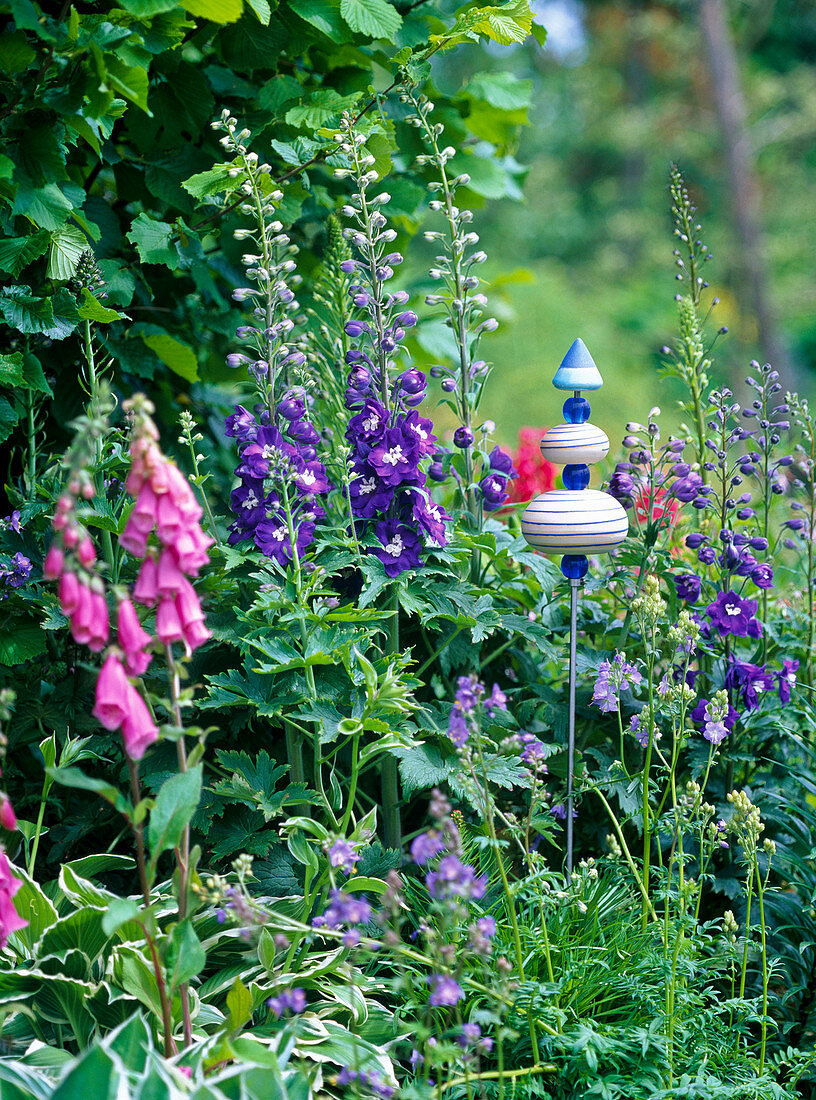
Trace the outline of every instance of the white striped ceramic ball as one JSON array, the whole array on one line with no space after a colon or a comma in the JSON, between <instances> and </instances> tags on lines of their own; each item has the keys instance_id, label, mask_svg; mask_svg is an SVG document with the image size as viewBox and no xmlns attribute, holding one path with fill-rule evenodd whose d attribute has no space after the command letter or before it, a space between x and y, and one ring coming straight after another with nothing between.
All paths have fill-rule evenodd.
<instances>
[{"instance_id":1,"label":"white striped ceramic ball","mask_svg":"<svg viewBox=\"0 0 816 1100\"><path fill-rule=\"evenodd\" d=\"M608 454L610 447L609 439L601 429L589 423L579 424L562 423L551 427L543 436L540 445L541 452L545 459L557 465L578 464L591 464L599 462Z\"/></svg>"},{"instance_id":2,"label":"white striped ceramic ball","mask_svg":"<svg viewBox=\"0 0 816 1100\"><path fill-rule=\"evenodd\" d=\"M582 490L552 490L533 499L524 511L521 518L522 533L529 544L546 552L572 554L591 554L609 552L622 543L628 531L628 518L622 505L610 495L598 490L586 489Z\"/></svg>"}]
</instances>

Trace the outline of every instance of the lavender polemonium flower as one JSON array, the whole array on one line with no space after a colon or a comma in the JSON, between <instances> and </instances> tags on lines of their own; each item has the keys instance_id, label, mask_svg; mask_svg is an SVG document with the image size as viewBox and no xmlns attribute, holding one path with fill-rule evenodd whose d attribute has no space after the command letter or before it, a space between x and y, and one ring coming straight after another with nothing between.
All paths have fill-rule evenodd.
<instances>
[{"instance_id":1,"label":"lavender polemonium flower","mask_svg":"<svg viewBox=\"0 0 816 1100\"><path fill-rule=\"evenodd\" d=\"M600 710L605 713L617 711L620 693L627 688L639 685L642 681L642 675L635 664L631 663L626 660L625 654L617 652L612 660L605 660L601 662L593 692L592 702L599 706Z\"/></svg>"},{"instance_id":2,"label":"lavender polemonium flower","mask_svg":"<svg viewBox=\"0 0 816 1100\"><path fill-rule=\"evenodd\" d=\"M388 193L368 194L377 177L372 170L374 159L365 149L365 137L356 132L353 119L344 114L337 139L350 167L337 169L335 175L354 177L355 191L342 211L352 223L344 232L356 254L340 266L351 278L348 293L360 316L347 322L344 330L353 343L345 356L350 368L345 398L346 408L356 411L349 421L346 437L352 449L349 461L351 518L358 538L373 540L368 551L380 559L391 578L422 564L425 549L432 545L443 546L447 542L446 525L451 517L431 501L423 466L434 452L437 440L431 421L415 411L425 394L425 375L414 367L397 373L396 364L407 332L418 321L415 313L405 308L407 295L387 287L403 257L389 249L397 233L387 225L384 209L390 200Z\"/></svg>"},{"instance_id":3,"label":"lavender polemonium flower","mask_svg":"<svg viewBox=\"0 0 816 1100\"><path fill-rule=\"evenodd\" d=\"M306 996L303 989L295 987L284 991L276 996L268 999L267 1006L277 1018L290 1014L294 1015L302 1013L306 1007Z\"/></svg>"}]
</instances>

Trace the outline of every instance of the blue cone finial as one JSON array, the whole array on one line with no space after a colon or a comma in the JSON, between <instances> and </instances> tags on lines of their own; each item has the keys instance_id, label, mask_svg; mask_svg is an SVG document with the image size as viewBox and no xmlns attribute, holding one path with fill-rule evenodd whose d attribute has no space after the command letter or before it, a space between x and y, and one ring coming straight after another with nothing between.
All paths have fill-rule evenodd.
<instances>
[{"instance_id":1,"label":"blue cone finial","mask_svg":"<svg viewBox=\"0 0 816 1100\"><path fill-rule=\"evenodd\" d=\"M564 390L592 390L599 389L603 383L600 373L584 342L579 337L574 342L565 356L553 380L554 387Z\"/></svg>"}]
</instances>

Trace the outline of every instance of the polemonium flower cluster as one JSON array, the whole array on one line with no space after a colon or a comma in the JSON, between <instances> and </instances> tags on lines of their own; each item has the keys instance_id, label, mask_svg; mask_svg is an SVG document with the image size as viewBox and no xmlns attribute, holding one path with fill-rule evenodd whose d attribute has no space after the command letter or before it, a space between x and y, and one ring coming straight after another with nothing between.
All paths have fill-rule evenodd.
<instances>
[{"instance_id":1,"label":"polemonium flower cluster","mask_svg":"<svg viewBox=\"0 0 816 1100\"><path fill-rule=\"evenodd\" d=\"M490 716L496 710L507 711L507 697L497 684L494 684L490 696L485 695L485 685L479 681L475 674L458 678L454 701L449 715L448 734L455 746L461 748L466 744L472 735L478 733L482 712Z\"/></svg>"},{"instance_id":2,"label":"polemonium flower cluster","mask_svg":"<svg viewBox=\"0 0 816 1100\"><path fill-rule=\"evenodd\" d=\"M643 678L641 673L635 664L627 661L624 653L617 652L611 660L607 659L601 662L593 691L592 700L604 714L618 710L619 698L622 691L639 685Z\"/></svg>"},{"instance_id":3,"label":"polemonium flower cluster","mask_svg":"<svg viewBox=\"0 0 816 1100\"><path fill-rule=\"evenodd\" d=\"M738 717L738 712L730 704L727 691L721 690L716 692L710 701L701 698L696 707L690 712L691 719L702 726L703 737L713 745L719 745L733 729Z\"/></svg>"},{"instance_id":4,"label":"polemonium flower cluster","mask_svg":"<svg viewBox=\"0 0 816 1100\"><path fill-rule=\"evenodd\" d=\"M323 464L318 460L316 446L320 439L319 433L306 417L306 400L304 394L293 392L283 398L274 410L274 417L260 405L257 418L240 405L226 423L227 434L238 441L240 458L235 472L242 481L231 493L230 503L235 519L230 529L229 541L231 545L251 539L260 551L283 566L301 557L314 540L316 525L327 514L318 502L332 487Z\"/></svg>"},{"instance_id":5,"label":"polemonium flower cluster","mask_svg":"<svg viewBox=\"0 0 816 1100\"><path fill-rule=\"evenodd\" d=\"M356 846L344 838L336 838L328 847L327 852L330 865L346 874L350 874L354 872L359 856Z\"/></svg>"},{"instance_id":6,"label":"polemonium flower cluster","mask_svg":"<svg viewBox=\"0 0 816 1100\"><path fill-rule=\"evenodd\" d=\"M304 1012L306 1007L306 996L303 989L296 987L284 991L276 996L269 998L267 1004L272 1014L278 1018L287 1015L295 1015Z\"/></svg>"},{"instance_id":7,"label":"polemonium flower cluster","mask_svg":"<svg viewBox=\"0 0 816 1100\"><path fill-rule=\"evenodd\" d=\"M33 568L32 562L23 552L17 552L11 558L7 564L0 566L0 577L5 585L16 589L27 583Z\"/></svg>"},{"instance_id":8,"label":"polemonium flower cluster","mask_svg":"<svg viewBox=\"0 0 816 1100\"><path fill-rule=\"evenodd\" d=\"M337 139L350 167L335 170L339 177L352 175L356 188L343 210L352 225L344 231L356 254L341 266L353 277L348 292L361 317L346 323L346 333L353 342L346 356L349 367L345 403L354 412L345 435L351 446L349 500L356 535L371 540L370 552L381 560L389 577L421 565L425 546L444 546L447 541L446 526L451 517L430 498L423 463L433 455L436 441L431 421L416 411L425 394L426 379L416 367L397 372L397 358L408 329L417 324L416 314L406 308L407 294L387 289L402 255L388 250L397 233L388 227L383 210L390 198L385 192L372 196L368 191L377 180L373 157L365 149L365 136L356 132L352 118L345 115Z\"/></svg>"},{"instance_id":9,"label":"polemonium flower cluster","mask_svg":"<svg viewBox=\"0 0 816 1100\"><path fill-rule=\"evenodd\" d=\"M357 1096L361 1095L360 1089L366 1089L379 1100L390 1100L395 1094L395 1088L385 1082L381 1074L376 1071L370 1071L344 1066L334 1079L334 1083L341 1086L354 1085Z\"/></svg>"}]
</instances>

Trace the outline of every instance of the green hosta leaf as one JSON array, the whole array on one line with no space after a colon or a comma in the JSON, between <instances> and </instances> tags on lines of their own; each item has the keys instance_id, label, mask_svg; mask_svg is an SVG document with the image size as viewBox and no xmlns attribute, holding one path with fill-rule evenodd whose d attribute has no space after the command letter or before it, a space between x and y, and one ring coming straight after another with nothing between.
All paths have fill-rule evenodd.
<instances>
[{"instance_id":1,"label":"green hosta leaf","mask_svg":"<svg viewBox=\"0 0 816 1100\"><path fill-rule=\"evenodd\" d=\"M136 247L141 260L146 263L163 264L176 271L179 265L179 257L175 237L175 229L170 223L154 220L142 212L133 222L127 237Z\"/></svg>"},{"instance_id":2,"label":"green hosta leaf","mask_svg":"<svg viewBox=\"0 0 816 1100\"><path fill-rule=\"evenodd\" d=\"M105 927L104 921L106 914L101 908L86 906L61 918L46 931L36 948L38 957L47 954L62 955L71 950L81 951L92 962L100 956L111 934Z\"/></svg>"},{"instance_id":3,"label":"green hosta leaf","mask_svg":"<svg viewBox=\"0 0 816 1100\"><path fill-rule=\"evenodd\" d=\"M45 252L49 245L50 237L46 230L38 230L30 235L18 238L10 238L0 241L0 269L8 273L16 279L22 270Z\"/></svg>"},{"instance_id":4,"label":"green hosta leaf","mask_svg":"<svg viewBox=\"0 0 816 1100\"><path fill-rule=\"evenodd\" d=\"M124 318L125 315L114 309L104 306L91 292L88 288L82 288L82 295L83 300L78 310L79 318L99 323L107 323Z\"/></svg>"},{"instance_id":5,"label":"green hosta leaf","mask_svg":"<svg viewBox=\"0 0 816 1100\"><path fill-rule=\"evenodd\" d=\"M161 1003L155 976L151 966L145 957L137 948L130 945L119 945L112 953L114 982L154 1013L157 1018L161 1020Z\"/></svg>"},{"instance_id":6,"label":"green hosta leaf","mask_svg":"<svg viewBox=\"0 0 816 1100\"><path fill-rule=\"evenodd\" d=\"M179 843L184 829L189 823L198 805L200 797L202 769L200 764L184 772L177 773L166 780L160 789L153 809L150 815L148 837L151 854L151 861L154 865L161 853L176 847Z\"/></svg>"},{"instance_id":7,"label":"green hosta leaf","mask_svg":"<svg viewBox=\"0 0 816 1100\"><path fill-rule=\"evenodd\" d=\"M52 1095L52 1100L75 1100L79 1097L93 1098L93 1100L117 1100L122 1094L120 1088L122 1082L124 1067L118 1059L114 1061L113 1057L99 1045L93 1045L85 1052L62 1079Z\"/></svg>"},{"instance_id":8,"label":"green hosta leaf","mask_svg":"<svg viewBox=\"0 0 816 1100\"><path fill-rule=\"evenodd\" d=\"M382 38L392 41L402 25L402 17L387 0L341 0L340 8L342 16L352 30L371 38Z\"/></svg>"},{"instance_id":9,"label":"green hosta leaf","mask_svg":"<svg viewBox=\"0 0 816 1100\"><path fill-rule=\"evenodd\" d=\"M146 346L150 348L172 371L189 382L198 381L198 366L195 353L190 346L166 333L146 334L142 333L142 338Z\"/></svg>"},{"instance_id":10,"label":"green hosta leaf","mask_svg":"<svg viewBox=\"0 0 816 1100\"><path fill-rule=\"evenodd\" d=\"M63 281L67 281L73 277L79 258L88 247L87 239L82 231L78 227L71 225L65 225L52 234L48 265L46 274L48 278Z\"/></svg>"},{"instance_id":11,"label":"green hosta leaf","mask_svg":"<svg viewBox=\"0 0 816 1100\"><path fill-rule=\"evenodd\" d=\"M34 880L23 869L12 866L12 873L22 884L14 899L15 909L29 922L27 926L13 933L9 939L10 946L14 949L21 947L28 953L32 953L34 944L38 942L47 929L55 924L59 915L53 903Z\"/></svg>"}]
</instances>

